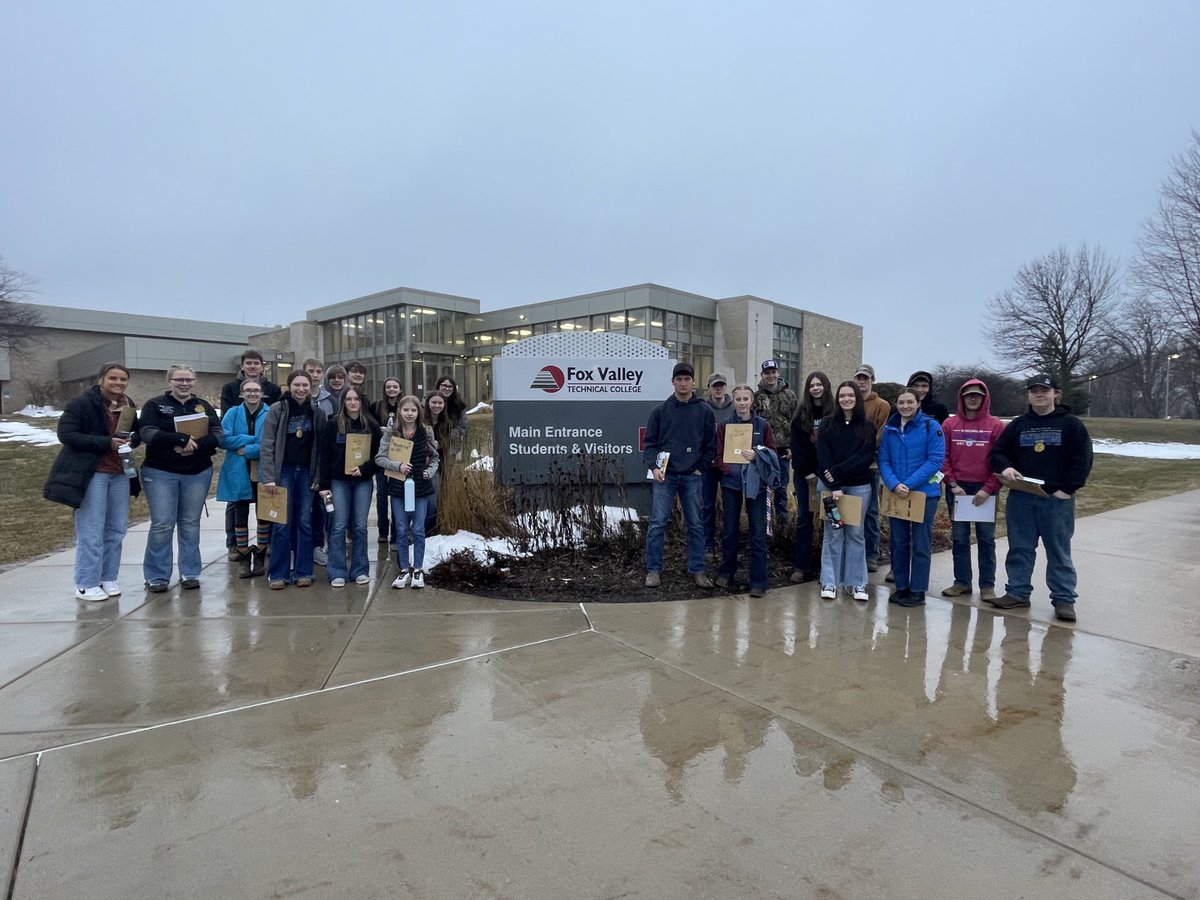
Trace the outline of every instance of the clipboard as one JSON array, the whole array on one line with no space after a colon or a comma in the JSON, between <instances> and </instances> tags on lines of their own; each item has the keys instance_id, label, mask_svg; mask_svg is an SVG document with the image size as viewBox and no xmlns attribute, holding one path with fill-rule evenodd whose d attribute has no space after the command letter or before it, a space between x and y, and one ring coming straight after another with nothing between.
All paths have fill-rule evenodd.
<instances>
[{"instance_id":1,"label":"clipboard","mask_svg":"<svg viewBox=\"0 0 1200 900\"><path fill-rule=\"evenodd\" d=\"M371 433L346 433L344 474L348 475L352 474L353 470L367 463L370 453ZM411 441L410 446L410 456L411 454Z\"/></svg>"},{"instance_id":2,"label":"clipboard","mask_svg":"<svg viewBox=\"0 0 1200 900\"><path fill-rule=\"evenodd\" d=\"M738 451L751 449L753 434L753 425L749 423L730 423L725 425L723 463L727 464L748 465L750 460L743 458Z\"/></svg>"},{"instance_id":3,"label":"clipboard","mask_svg":"<svg viewBox=\"0 0 1200 900\"><path fill-rule=\"evenodd\" d=\"M393 435L389 442L387 458L402 464L411 462L414 441ZM388 470L387 477L403 481L408 477L401 472ZM349 458L349 452L346 457Z\"/></svg>"},{"instance_id":4,"label":"clipboard","mask_svg":"<svg viewBox=\"0 0 1200 900\"><path fill-rule=\"evenodd\" d=\"M924 520L927 496L922 492L910 490L909 494L905 497L901 497L892 491L885 489L879 493L880 515L922 524Z\"/></svg>"},{"instance_id":5,"label":"clipboard","mask_svg":"<svg viewBox=\"0 0 1200 900\"><path fill-rule=\"evenodd\" d=\"M277 486L275 495L271 495L264 489L260 489L257 500L256 519L276 525L286 525L288 521L288 490L283 487Z\"/></svg>"},{"instance_id":6,"label":"clipboard","mask_svg":"<svg viewBox=\"0 0 1200 900\"><path fill-rule=\"evenodd\" d=\"M1011 480L998 476L999 480L1010 489L1032 494L1038 496L1048 496L1042 487L1045 483L1042 479L1026 478Z\"/></svg>"},{"instance_id":7,"label":"clipboard","mask_svg":"<svg viewBox=\"0 0 1200 900\"><path fill-rule=\"evenodd\" d=\"M837 501L837 506L841 513L843 522L847 525L856 526L861 526L863 521L863 499L857 496L844 493L841 500ZM831 496L832 492L824 491L820 497Z\"/></svg>"},{"instance_id":8,"label":"clipboard","mask_svg":"<svg viewBox=\"0 0 1200 900\"><path fill-rule=\"evenodd\" d=\"M193 439L201 439L209 433L209 422L206 413L197 413L174 417L175 432L189 435Z\"/></svg>"}]
</instances>

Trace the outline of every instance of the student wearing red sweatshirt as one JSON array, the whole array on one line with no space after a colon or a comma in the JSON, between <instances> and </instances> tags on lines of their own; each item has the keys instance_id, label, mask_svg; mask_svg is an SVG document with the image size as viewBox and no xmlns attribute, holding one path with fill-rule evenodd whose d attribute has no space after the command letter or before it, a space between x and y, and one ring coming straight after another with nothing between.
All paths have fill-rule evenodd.
<instances>
[{"instance_id":1,"label":"student wearing red sweatshirt","mask_svg":"<svg viewBox=\"0 0 1200 900\"><path fill-rule=\"evenodd\" d=\"M943 425L946 441L946 457L942 468L947 488L947 499L952 520L957 496L972 496L975 505L981 505L999 492L1000 482L990 467L990 452L1004 429L1004 423L990 413L990 397L986 383L977 379L968 379L958 391L957 414L946 419ZM942 596L953 597L972 594L971 522L955 522L952 527L952 543L954 584L942 591ZM995 526L993 522L974 522L978 552L980 599L995 600Z\"/></svg>"}]
</instances>

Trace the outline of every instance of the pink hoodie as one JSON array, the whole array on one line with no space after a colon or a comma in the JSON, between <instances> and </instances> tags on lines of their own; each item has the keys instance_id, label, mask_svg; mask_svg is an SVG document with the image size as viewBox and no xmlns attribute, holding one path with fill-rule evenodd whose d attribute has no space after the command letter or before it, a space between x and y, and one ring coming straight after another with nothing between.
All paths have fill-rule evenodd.
<instances>
[{"instance_id":1,"label":"pink hoodie","mask_svg":"<svg viewBox=\"0 0 1200 900\"><path fill-rule=\"evenodd\" d=\"M985 383L977 379L969 379L960 388L957 399L957 413L946 419L942 426L946 440L946 454L942 470L948 482L983 483L983 490L993 495L997 493L1001 484L991 469L989 458L990 452L1005 427L1002 421L990 413L990 394ZM984 391L984 398L981 408L974 419L966 419L962 397L965 389L976 385Z\"/></svg>"}]
</instances>

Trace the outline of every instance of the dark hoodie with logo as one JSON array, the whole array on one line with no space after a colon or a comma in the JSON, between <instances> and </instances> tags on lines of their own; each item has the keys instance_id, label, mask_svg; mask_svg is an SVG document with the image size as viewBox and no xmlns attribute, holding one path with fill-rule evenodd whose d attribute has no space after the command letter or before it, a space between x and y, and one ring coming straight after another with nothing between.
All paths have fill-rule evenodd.
<instances>
[{"instance_id":1,"label":"dark hoodie with logo","mask_svg":"<svg viewBox=\"0 0 1200 900\"><path fill-rule=\"evenodd\" d=\"M933 418L941 425L949 416L949 409L945 404L936 399L934 378L931 373L926 371L916 371L908 379L906 386L910 386L918 379L926 380L930 387L920 405L921 411Z\"/></svg>"},{"instance_id":2,"label":"dark hoodie with logo","mask_svg":"<svg viewBox=\"0 0 1200 900\"><path fill-rule=\"evenodd\" d=\"M1071 495L1085 484L1092 467L1093 457L1092 443L1086 427L1080 419L1070 413L1070 407L1059 405L1046 415L1039 415L1030 408L1007 425L997 441L990 458L992 470L998 473L1011 466L1024 476L1044 480L1043 490L1048 495L1060 490Z\"/></svg>"},{"instance_id":3,"label":"dark hoodie with logo","mask_svg":"<svg viewBox=\"0 0 1200 900\"><path fill-rule=\"evenodd\" d=\"M1001 484L991 469L990 452L1004 430L1004 423L990 413L990 393L985 383L978 379L968 379L958 392L957 413L949 417L943 424L946 441L946 455L942 469L947 483L982 485L981 489L992 495L997 494ZM963 398L964 392L973 387L981 389L985 395L982 404L974 419L967 419Z\"/></svg>"}]
</instances>

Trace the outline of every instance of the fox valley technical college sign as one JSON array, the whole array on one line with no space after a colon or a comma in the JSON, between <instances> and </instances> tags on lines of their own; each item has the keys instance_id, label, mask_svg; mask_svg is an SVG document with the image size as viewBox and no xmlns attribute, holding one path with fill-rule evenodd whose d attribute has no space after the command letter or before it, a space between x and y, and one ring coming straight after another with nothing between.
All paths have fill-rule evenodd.
<instances>
[{"instance_id":1,"label":"fox valley technical college sign","mask_svg":"<svg viewBox=\"0 0 1200 900\"><path fill-rule=\"evenodd\" d=\"M642 483L645 477L640 436L652 410L671 392L671 373L674 363L664 348L639 338L607 333L539 335L509 346L493 362L494 394L494 456L496 472L501 483L536 484L548 480L552 460L568 471L575 470L579 456L613 458L620 466L627 484Z\"/></svg>"}]
</instances>

